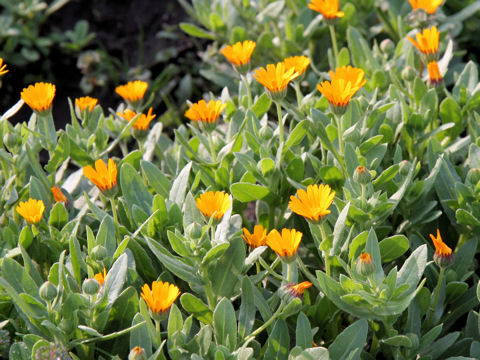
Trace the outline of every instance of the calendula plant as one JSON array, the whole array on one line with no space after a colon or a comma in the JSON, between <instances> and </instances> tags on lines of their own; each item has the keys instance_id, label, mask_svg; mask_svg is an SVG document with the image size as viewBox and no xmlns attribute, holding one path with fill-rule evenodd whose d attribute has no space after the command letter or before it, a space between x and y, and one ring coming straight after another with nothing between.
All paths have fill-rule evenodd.
<instances>
[{"instance_id":1,"label":"calendula plant","mask_svg":"<svg viewBox=\"0 0 480 360\"><path fill-rule=\"evenodd\" d=\"M1 116L0 183L1 189L0 352L12 358L109 359L417 359L480 358L478 306L480 295L476 261L479 211L476 198L479 180L478 149L479 88L477 64L464 63L452 52L456 34L448 33L439 0L353 3L333 0L291 1L213 2L194 0L192 6L182 3L202 26L181 24L187 33L213 40L204 46L202 73L223 89L185 102L183 125L166 129L155 113L159 92L146 81L137 78L117 86L118 107L106 111L100 98L83 97L72 100L57 91L55 84L43 82L26 86L16 104ZM70 119L64 130L56 130L52 102L60 96L70 106ZM33 111L30 119L13 126L9 120L25 104ZM0 75L16 67L1 59Z\"/></svg>"}]
</instances>

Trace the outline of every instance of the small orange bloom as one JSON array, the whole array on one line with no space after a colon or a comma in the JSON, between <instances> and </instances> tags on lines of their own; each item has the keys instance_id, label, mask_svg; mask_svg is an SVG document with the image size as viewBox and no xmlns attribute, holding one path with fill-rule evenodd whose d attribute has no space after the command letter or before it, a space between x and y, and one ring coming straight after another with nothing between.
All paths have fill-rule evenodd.
<instances>
[{"instance_id":1,"label":"small orange bloom","mask_svg":"<svg viewBox=\"0 0 480 360\"><path fill-rule=\"evenodd\" d=\"M185 116L191 120L195 122L200 122L208 124L212 124L216 122L221 113L225 108L227 104L222 104L221 100L213 101L215 100L210 100L208 105L205 100L200 100L200 101L191 105L189 109L185 112Z\"/></svg>"},{"instance_id":2,"label":"small orange bloom","mask_svg":"<svg viewBox=\"0 0 480 360\"><path fill-rule=\"evenodd\" d=\"M435 13L436 9L440 6L443 0L409 0L409 2L414 10L421 9L425 10L428 14L432 14Z\"/></svg>"},{"instance_id":3,"label":"small orange bloom","mask_svg":"<svg viewBox=\"0 0 480 360\"><path fill-rule=\"evenodd\" d=\"M225 46L220 52L227 58L230 63L236 66L242 66L248 64L256 45L255 41L244 40L246 41L236 43L230 46L230 45Z\"/></svg>"},{"instance_id":4,"label":"small orange bloom","mask_svg":"<svg viewBox=\"0 0 480 360\"><path fill-rule=\"evenodd\" d=\"M31 198L26 201L20 202L16 209L16 210L28 223L33 224L37 223L41 220L45 207L43 200L37 200Z\"/></svg>"},{"instance_id":5,"label":"small orange bloom","mask_svg":"<svg viewBox=\"0 0 480 360\"><path fill-rule=\"evenodd\" d=\"M98 99L90 97L91 96L86 96L84 97L76 98L75 100L75 104L81 112L86 111L84 110L92 111L94 107L98 104Z\"/></svg>"},{"instance_id":6,"label":"small orange bloom","mask_svg":"<svg viewBox=\"0 0 480 360\"><path fill-rule=\"evenodd\" d=\"M302 238L303 234L295 229L289 229L283 228L281 234L275 229L270 232L267 237L267 245L274 251L283 259L287 260L295 255Z\"/></svg>"},{"instance_id":7,"label":"small orange bloom","mask_svg":"<svg viewBox=\"0 0 480 360\"><path fill-rule=\"evenodd\" d=\"M302 189L297 190L297 196L290 196L289 208L295 213L302 216L311 221L316 222L320 220L331 212L328 208L329 208L333 201L335 193L328 185L320 184L322 185L309 185L306 191Z\"/></svg>"},{"instance_id":8,"label":"small orange bloom","mask_svg":"<svg viewBox=\"0 0 480 360\"><path fill-rule=\"evenodd\" d=\"M24 88L21 94L21 98L32 110L36 112L41 113L48 111L50 108L54 99L56 90L55 85L47 83L40 82L33 85L29 85L28 88Z\"/></svg>"},{"instance_id":9,"label":"small orange bloom","mask_svg":"<svg viewBox=\"0 0 480 360\"><path fill-rule=\"evenodd\" d=\"M312 283L308 281L305 281L301 283L295 285L291 284L288 285L288 288L293 296L300 298L303 296L304 291L308 288L312 286Z\"/></svg>"},{"instance_id":10,"label":"small orange bloom","mask_svg":"<svg viewBox=\"0 0 480 360\"><path fill-rule=\"evenodd\" d=\"M253 248L254 248L265 245L266 244L267 236L267 230L262 227L264 226L260 225L256 225L255 224L253 233L250 233L248 229L247 228L243 228L243 233L242 238Z\"/></svg>"},{"instance_id":11,"label":"small orange bloom","mask_svg":"<svg viewBox=\"0 0 480 360\"><path fill-rule=\"evenodd\" d=\"M294 68L296 73L300 75L302 75L310 64L310 60L308 57L304 56L294 56L286 58L283 61L287 70Z\"/></svg>"},{"instance_id":12,"label":"small orange bloom","mask_svg":"<svg viewBox=\"0 0 480 360\"><path fill-rule=\"evenodd\" d=\"M432 58L436 56L438 50L440 33L438 31L436 26L432 26L434 27L428 29L424 29L421 33L416 33L416 41L408 35L407 38L421 53Z\"/></svg>"},{"instance_id":13,"label":"small orange bloom","mask_svg":"<svg viewBox=\"0 0 480 360\"><path fill-rule=\"evenodd\" d=\"M215 220L220 220L231 205L230 195L224 192L219 191L213 192L214 191L209 191L200 195L196 200L197 207L204 216L208 217L214 216Z\"/></svg>"},{"instance_id":14,"label":"small orange bloom","mask_svg":"<svg viewBox=\"0 0 480 360\"><path fill-rule=\"evenodd\" d=\"M117 182L117 168L115 163L112 159L108 159L108 167L102 159L100 159L95 162L95 169L90 165L83 168L84 175L102 191L109 190L116 186Z\"/></svg>"},{"instance_id":15,"label":"small orange bloom","mask_svg":"<svg viewBox=\"0 0 480 360\"><path fill-rule=\"evenodd\" d=\"M148 83L144 81L137 80L135 81L131 81L124 85L118 86L116 87L115 92L122 97L125 101L134 102L143 99L144 96L148 87Z\"/></svg>"},{"instance_id":16,"label":"small orange bloom","mask_svg":"<svg viewBox=\"0 0 480 360\"><path fill-rule=\"evenodd\" d=\"M0 58L0 76L5 74L10 70L6 69L7 64L3 64L3 58Z\"/></svg>"},{"instance_id":17,"label":"small orange bloom","mask_svg":"<svg viewBox=\"0 0 480 360\"><path fill-rule=\"evenodd\" d=\"M105 279L107 275L106 269L104 267L103 272L103 273L101 272L94 275L94 279L98 281L101 287L102 286L103 286Z\"/></svg>"},{"instance_id":18,"label":"small orange bloom","mask_svg":"<svg viewBox=\"0 0 480 360\"><path fill-rule=\"evenodd\" d=\"M147 114L146 115L142 113L137 119L133 125L133 127L137 130L147 130L150 123L156 116L155 114L152 114L154 108L150 107ZM124 113L118 113L116 114L124 118L125 120L130 121L137 115L137 113L129 109L125 109Z\"/></svg>"},{"instance_id":19,"label":"small orange bloom","mask_svg":"<svg viewBox=\"0 0 480 360\"><path fill-rule=\"evenodd\" d=\"M435 254L437 254L440 256L448 256L452 254L452 251L450 247L449 247L443 242L439 229L437 229L437 234L436 238L433 234L430 234L430 237L436 249Z\"/></svg>"},{"instance_id":20,"label":"small orange bloom","mask_svg":"<svg viewBox=\"0 0 480 360\"><path fill-rule=\"evenodd\" d=\"M51 189L53 195L56 202L62 202L67 203L68 201L68 199L59 187L55 186L54 185Z\"/></svg>"},{"instance_id":21,"label":"small orange bloom","mask_svg":"<svg viewBox=\"0 0 480 360\"><path fill-rule=\"evenodd\" d=\"M372 263L373 260L372 259L369 253L367 252L362 253L359 257L359 259L363 262L368 263Z\"/></svg>"},{"instance_id":22,"label":"small orange bloom","mask_svg":"<svg viewBox=\"0 0 480 360\"><path fill-rule=\"evenodd\" d=\"M142 291L141 295L149 307L152 313L157 314L163 313L167 311L171 306L176 299L180 294L180 290L176 285L166 282L158 281L160 282L154 281L152 284L152 290L147 283L142 287Z\"/></svg>"},{"instance_id":23,"label":"small orange bloom","mask_svg":"<svg viewBox=\"0 0 480 360\"><path fill-rule=\"evenodd\" d=\"M309 8L322 14L326 20L332 20L338 18L344 17L344 12L338 10L339 8L339 0L309 0L312 1L308 5Z\"/></svg>"},{"instance_id":24,"label":"small orange bloom","mask_svg":"<svg viewBox=\"0 0 480 360\"><path fill-rule=\"evenodd\" d=\"M442 83L443 79L437 62L436 61L432 61L427 64L428 73L429 73L430 84L436 86Z\"/></svg>"},{"instance_id":25,"label":"small orange bloom","mask_svg":"<svg viewBox=\"0 0 480 360\"><path fill-rule=\"evenodd\" d=\"M290 82L295 78L299 76L294 67L287 69L284 62L280 62L276 64L268 64L265 69L262 67L254 71L253 77L268 90L271 94L278 94L285 95L284 91L287 87Z\"/></svg>"}]
</instances>

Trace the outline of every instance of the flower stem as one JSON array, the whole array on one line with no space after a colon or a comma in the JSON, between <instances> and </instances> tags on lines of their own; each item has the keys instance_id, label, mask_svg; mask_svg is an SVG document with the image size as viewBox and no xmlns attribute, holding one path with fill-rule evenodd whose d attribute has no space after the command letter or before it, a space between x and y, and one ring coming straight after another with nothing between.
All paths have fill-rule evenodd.
<instances>
[{"instance_id":1,"label":"flower stem","mask_svg":"<svg viewBox=\"0 0 480 360\"><path fill-rule=\"evenodd\" d=\"M160 321L155 319L154 322L155 320L155 326L156 334L158 341L158 342L160 345L162 341L161 340L161 329L160 325L161 325Z\"/></svg>"},{"instance_id":2,"label":"flower stem","mask_svg":"<svg viewBox=\"0 0 480 360\"><path fill-rule=\"evenodd\" d=\"M277 258L272 265L273 266L269 266L262 257L259 257L259 261L263 268L265 268L270 275L276 279L280 281L284 281L283 277L276 273L273 269L278 263L279 259L277 256Z\"/></svg>"},{"instance_id":3,"label":"flower stem","mask_svg":"<svg viewBox=\"0 0 480 360\"><path fill-rule=\"evenodd\" d=\"M118 218L115 201L113 197L111 197L109 198L110 202L112 211L115 227L115 229L117 241L119 243L121 242L119 226Z\"/></svg>"},{"instance_id":4,"label":"flower stem","mask_svg":"<svg viewBox=\"0 0 480 360\"><path fill-rule=\"evenodd\" d=\"M295 79L294 83L296 95L297 103L298 108L300 112L302 112L302 108L301 104L303 99L303 95L300 88L300 82L296 80Z\"/></svg>"},{"instance_id":5,"label":"flower stem","mask_svg":"<svg viewBox=\"0 0 480 360\"><path fill-rule=\"evenodd\" d=\"M327 277L328 276L330 276L330 257L327 251L323 250L325 265L325 269ZM322 222L323 223L319 224L319 228L321 233L322 239L322 244L325 240L326 242L327 237L326 232L324 227L324 223Z\"/></svg>"},{"instance_id":6,"label":"flower stem","mask_svg":"<svg viewBox=\"0 0 480 360\"><path fill-rule=\"evenodd\" d=\"M437 285L434 296L433 305L431 309L430 308L430 313L428 318L427 321L428 325L433 319L435 314L438 301L439 297L440 290L441 288L445 270L445 268L441 267L438 279Z\"/></svg>"},{"instance_id":7,"label":"flower stem","mask_svg":"<svg viewBox=\"0 0 480 360\"><path fill-rule=\"evenodd\" d=\"M257 335L259 334L269 326L280 314L283 310L285 305L283 301L281 303L274 314L261 326L259 327L249 335L246 337L244 343L247 343Z\"/></svg>"},{"instance_id":8,"label":"flower stem","mask_svg":"<svg viewBox=\"0 0 480 360\"><path fill-rule=\"evenodd\" d=\"M361 184L361 196L362 210L366 211L366 184Z\"/></svg>"},{"instance_id":9,"label":"flower stem","mask_svg":"<svg viewBox=\"0 0 480 360\"><path fill-rule=\"evenodd\" d=\"M210 131L208 131L208 143L209 141L210 150L213 162L216 163L217 159L214 145L213 141L212 132Z\"/></svg>"},{"instance_id":10,"label":"flower stem","mask_svg":"<svg viewBox=\"0 0 480 360\"><path fill-rule=\"evenodd\" d=\"M338 50L336 36L335 32L335 28L333 24L332 23L329 27L332 45L333 49L334 57L334 64L335 68L338 67Z\"/></svg>"},{"instance_id":11,"label":"flower stem","mask_svg":"<svg viewBox=\"0 0 480 360\"><path fill-rule=\"evenodd\" d=\"M284 131L282 117L282 111L280 103L277 101L275 101L278 119L279 133L279 144L277 156L278 168L282 167L281 166L282 155L284 144Z\"/></svg>"},{"instance_id":12,"label":"flower stem","mask_svg":"<svg viewBox=\"0 0 480 360\"><path fill-rule=\"evenodd\" d=\"M337 126L338 140L339 150L339 154L343 156L344 152L343 140L343 136L342 121L341 117L334 114L334 118Z\"/></svg>"},{"instance_id":13,"label":"flower stem","mask_svg":"<svg viewBox=\"0 0 480 360\"><path fill-rule=\"evenodd\" d=\"M241 78L245 86L247 93L247 104L248 108L251 108L252 104L252 96L250 86L246 75L244 74L240 74Z\"/></svg>"}]
</instances>

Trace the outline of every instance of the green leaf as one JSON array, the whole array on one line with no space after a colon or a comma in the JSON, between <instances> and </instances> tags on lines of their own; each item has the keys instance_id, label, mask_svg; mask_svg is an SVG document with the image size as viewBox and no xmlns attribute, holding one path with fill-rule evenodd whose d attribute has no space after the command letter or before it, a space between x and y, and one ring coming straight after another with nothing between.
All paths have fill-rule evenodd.
<instances>
[{"instance_id":1,"label":"green leaf","mask_svg":"<svg viewBox=\"0 0 480 360\"><path fill-rule=\"evenodd\" d=\"M167 329L168 337L172 336L175 332L183 330L182 329L184 324L183 319L181 312L177 306L176 304L172 304L171 308L170 309L168 320L168 324Z\"/></svg>"},{"instance_id":2,"label":"green leaf","mask_svg":"<svg viewBox=\"0 0 480 360\"><path fill-rule=\"evenodd\" d=\"M151 213L151 209L153 197L149 192L143 181L142 177L138 173L132 165L128 163L124 163L121 167L120 172L120 184L124 198L131 213L133 205L136 205L149 215Z\"/></svg>"},{"instance_id":3,"label":"green leaf","mask_svg":"<svg viewBox=\"0 0 480 360\"><path fill-rule=\"evenodd\" d=\"M130 350L137 346L141 347L145 350L147 357L151 355L152 351L152 343L151 339L149 335L148 327L146 323L130 332ZM136 313L132 321L131 326L136 325L144 321L142 316L140 313ZM170 310L171 312L176 305L174 303Z\"/></svg>"},{"instance_id":4,"label":"green leaf","mask_svg":"<svg viewBox=\"0 0 480 360\"><path fill-rule=\"evenodd\" d=\"M185 311L191 314L200 321L208 325L212 323L213 319L213 313L204 302L192 294L188 293L184 293L180 298L180 302Z\"/></svg>"},{"instance_id":5,"label":"green leaf","mask_svg":"<svg viewBox=\"0 0 480 360\"><path fill-rule=\"evenodd\" d=\"M364 250L370 254L375 264L375 271L372 276L377 284L381 284L384 277L384 273L381 264L381 255L378 240L375 232L373 228L371 228L368 234L367 242Z\"/></svg>"},{"instance_id":6,"label":"green leaf","mask_svg":"<svg viewBox=\"0 0 480 360\"><path fill-rule=\"evenodd\" d=\"M257 118L261 118L269 109L271 105L272 102L265 92L257 99L257 100L253 106L252 109Z\"/></svg>"},{"instance_id":7,"label":"green leaf","mask_svg":"<svg viewBox=\"0 0 480 360\"><path fill-rule=\"evenodd\" d=\"M474 90L478 84L478 74L477 65L473 61L469 61L458 78L452 91L452 93L455 99L460 100L460 93L463 86L467 89L471 96Z\"/></svg>"},{"instance_id":8,"label":"green leaf","mask_svg":"<svg viewBox=\"0 0 480 360\"><path fill-rule=\"evenodd\" d=\"M68 137L64 131L60 131L61 134L57 144L54 151L51 155L48 163L45 167L45 170L49 172L53 172L67 159L70 154L70 141Z\"/></svg>"},{"instance_id":9,"label":"green leaf","mask_svg":"<svg viewBox=\"0 0 480 360\"><path fill-rule=\"evenodd\" d=\"M272 331L268 338L267 347L264 357L264 359L275 359L279 360L288 358L288 352L290 345L290 339L288 329L286 322L282 319L277 319Z\"/></svg>"},{"instance_id":10,"label":"green leaf","mask_svg":"<svg viewBox=\"0 0 480 360\"><path fill-rule=\"evenodd\" d=\"M243 202L247 202L262 199L270 194L270 190L264 186L255 184L238 182L231 185L230 190L233 197L237 200Z\"/></svg>"},{"instance_id":11,"label":"green leaf","mask_svg":"<svg viewBox=\"0 0 480 360\"><path fill-rule=\"evenodd\" d=\"M159 170L157 166L156 166L150 162L142 160L140 164L142 172L147 180L149 185L153 188L155 192L164 198L167 198L172 185L166 176Z\"/></svg>"},{"instance_id":12,"label":"green leaf","mask_svg":"<svg viewBox=\"0 0 480 360\"><path fill-rule=\"evenodd\" d=\"M193 24L181 22L179 25L182 30L189 35L200 38L211 39L209 40L214 40L215 38L214 34L208 32Z\"/></svg>"},{"instance_id":13,"label":"green leaf","mask_svg":"<svg viewBox=\"0 0 480 360\"><path fill-rule=\"evenodd\" d=\"M116 244L115 225L113 219L107 214L102 220L96 238L96 245L101 245L105 247L107 251L109 257L113 256L116 248Z\"/></svg>"},{"instance_id":14,"label":"green leaf","mask_svg":"<svg viewBox=\"0 0 480 360\"><path fill-rule=\"evenodd\" d=\"M347 328L335 338L334 342L328 348L331 358L341 360L346 359L350 359L349 354L359 348L361 350L356 353L355 359L360 359L360 353L363 348L365 344L368 330L368 324L366 320L358 320Z\"/></svg>"},{"instance_id":15,"label":"green leaf","mask_svg":"<svg viewBox=\"0 0 480 360\"><path fill-rule=\"evenodd\" d=\"M65 207L62 202L57 202L52 209L50 213L49 221L49 225L53 226L60 230L67 223L68 219L68 213Z\"/></svg>"},{"instance_id":16,"label":"green leaf","mask_svg":"<svg viewBox=\"0 0 480 360\"><path fill-rule=\"evenodd\" d=\"M353 64L357 67L365 69L369 69L373 72L379 66L374 58L369 44L356 28L352 26L348 26L347 35L348 47L351 52L351 56Z\"/></svg>"},{"instance_id":17,"label":"green leaf","mask_svg":"<svg viewBox=\"0 0 480 360\"><path fill-rule=\"evenodd\" d=\"M397 235L390 237L386 238L379 243L380 252L382 261L384 263L394 260L404 254L409 248L409 242L407 238L403 235Z\"/></svg>"},{"instance_id":18,"label":"green leaf","mask_svg":"<svg viewBox=\"0 0 480 360\"><path fill-rule=\"evenodd\" d=\"M192 166L192 162L189 162L180 172L173 183L169 195L169 199L179 205L180 208L182 208L185 199L185 195L187 190L189 181L189 177Z\"/></svg>"},{"instance_id":19,"label":"green leaf","mask_svg":"<svg viewBox=\"0 0 480 360\"><path fill-rule=\"evenodd\" d=\"M404 335L398 335L391 337L381 341L390 346L401 347L399 346L411 348L412 346L412 342L410 338L408 336Z\"/></svg>"},{"instance_id":20,"label":"green leaf","mask_svg":"<svg viewBox=\"0 0 480 360\"><path fill-rule=\"evenodd\" d=\"M253 286L252 282L248 276L244 276L242 283L241 301L238 318L238 333L239 341L242 342L246 336L250 334L254 324L255 318L256 308L254 298Z\"/></svg>"},{"instance_id":21,"label":"green leaf","mask_svg":"<svg viewBox=\"0 0 480 360\"><path fill-rule=\"evenodd\" d=\"M126 252L117 259L108 272L106 277L105 282L101 289L101 294L106 291L108 300L108 304L113 304L120 294L124 286L127 274L128 266L128 258Z\"/></svg>"},{"instance_id":22,"label":"green leaf","mask_svg":"<svg viewBox=\"0 0 480 360\"><path fill-rule=\"evenodd\" d=\"M330 256L337 255L339 251L346 239L342 239L343 230L344 230L347 217L350 206L350 201L344 207L340 213L335 224L333 234L333 240L332 247L330 252Z\"/></svg>"},{"instance_id":23,"label":"green leaf","mask_svg":"<svg viewBox=\"0 0 480 360\"><path fill-rule=\"evenodd\" d=\"M219 258L226 252L230 245L230 243L226 242L228 243L221 243L215 246L208 251L203 258L202 261L201 266L205 266L218 259Z\"/></svg>"},{"instance_id":24,"label":"green leaf","mask_svg":"<svg viewBox=\"0 0 480 360\"><path fill-rule=\"evenodd\" d=\"M426 266L427 260L427 248L426 244L425 244L418 247L410 256L405 262L402 267L398 272L397 281L397 287L403 284L408 284L409 288L408 292L414 291L422 276Z\"/></svg>"},{"instance_id":25,"label":"green leaf","mask_svg":"<svg viewBox=\"0 0 480 360\"><path fill-rule=\"evenodd\" d=\"M227 346L231 351L235 350L237 342L237 323L234 309L231 301L226 298L222 298L215 308L213 315L214 329L215 337L217 344Z\"/></svg>"},{"instance_id":26,"label":"green leaf","mask_svg":"<svg viewBox=\"0 0 480 360\"><path fill-rule=\"evenodd\" d=\"M304 120L297 124L288 137L284 147L283 152L285 152L293 146L297 145L303 140L307 133L309 129L310 124L308 120Z\"/></svg>"},{"instance_id":27,"label":"green leaf","mask_svg":"<svg viewBox=\"0 0 480 360\"><path fill-rule=\"evenodd\" d=\"M29 185L30 198L31 198L43 201L46 208L50 208L51 204L50 197L50 193L47 192L47 190L40 181L39 179L34 176L30 176L30 187ZM50 191L50 188L48 188L48 191Z\"/></svg>"},{"instance_id":28,"label":"green leaf","mask_svg":"<svg viewBox=\"0 0 480 360\"><path fill-rule=\"evenodd\" d=\"M297 317L296 332L296 346L306 349L312 346L313 340L313 336L311 326L307 316L302 312L300 312Z\"/></svg>"}]
</instances>

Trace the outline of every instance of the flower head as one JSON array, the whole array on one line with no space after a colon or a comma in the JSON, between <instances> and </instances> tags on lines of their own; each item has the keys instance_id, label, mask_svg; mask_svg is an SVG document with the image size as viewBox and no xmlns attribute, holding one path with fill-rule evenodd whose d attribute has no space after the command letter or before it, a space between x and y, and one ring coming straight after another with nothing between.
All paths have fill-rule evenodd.
<instances>
[{"instance_id":1,"label":"flower head","mask_svg":"<svg viewBox=\"0 0 480 360\"><path fill-rule=\"evenodd\" d=\"M321 185L309 185L306 191L302 189L298 190L296 196L290 196L289 208L295 213L302 216L311 221L316 222L321 220L325 216L332 212L328 209L332 203L335 195L335 192L327 185L319 184Z\"/></svg>"},{"instance_id":2,"label":"flower head","mask_svg":"<svg viewBox=\"0 0 480 360\"><path fill-rule=\"evenodd\" d=\"M432 14L435 13L436 9L440 6L443 0L409 0L409 2L414 10L421 9L425 10L428 14Z\"/></svg>"},{"instance_id":3,"label":"flower head","mask_svg":"<svg viewBox=\"0 0 480 360\"><path fill-rule=\"evenodd\" d=\"M103 272L103 273L101 272L94 275L94 279L97 280L100 285L100 286L104 286L103 285L105 281L105 279L107 275L106 267L105 269L104 267Z\"/></svg>"},{"instance_id":4,"label":"flower head","mask_svg":"<svg viewBox=\"0 0 480 360\"><path fill-rule=\"evenodd\" d=\"M310 63L310 59L308 57L304 56L294 56L286 58L283 61L287 70L294 68L295 72L299 74L299 76L303 74L306 70Z\"/></svg>"},{"instance_id":5,"label":"flower head","mask_svg":"<svg viewBox=\"0 0 480 360\"><path fill-rule=\"evenodd\" d=\"M304 282L294 285L295 284L288 284L288 287L292 295L296 297L301 298L302 297L305 290L306 289L312 286L312 283L308 281L304 281Z\"/></svg>"},{"instance_id":6,"label":"flower head","mask_svg":"<svg viewBox=\"0 0 480 360\"><path fill-rule=\"evenodd\" d=\"M16 206L16 211L29 223L33 224L37 223L41 220L45 207L43 200L38 200L30 198L26 201L21 201L17 207Z\"/></svg>"},{"instance_id":7,"label":"flower head","mask_svg":"<svg viewBox=\"0 0 480 360\"><path fill-rule=\"evenodd\" d=\"M224 192L219 191L213 192L214 191L209 191L202 194L196 199L196 203L198 208L203 215L210 218L212 215L216 220L220 220L231 205L230 195Z\"/></svg>"},{"instance_id":8,"label":"flower head","mask_svg":"<svg viewBox=\"0 0 480 360\"><path fill-rule=\"evenodd\" d=\"M53 195L56 202L62 202L67 203L68 201L68 199L59 187L55 186L54 185L51 189L51 191Z\"/></svg>"},{"instance_id":9,"label":"flower head","mask_svg":"<svg viewBox=\"0 0 480 360\"><path fill-rule=\"evenodd\" d=\"M430 237L433 242L435 248L434 259L435 263L440 267L447 267L454 263L454 255L451 248L444 243L441 236L439 229L437 229L437 234L436 238L433 234L430 234Z\"/></svg>"},{"instance_id":10,"label":"flower head","mask_svg":"<svg viewBox=\"0 0 480 360\"><path fill-rule=\"evenodd\" d=\"M21 99L34 111L38 113L42 113L47 112L50 108L54 98L56 89L54 84L40 82L33 85L29 85L28 88L24 88L21 94Z\"/></svg>"},{"instance_id":11,"label":"flower head","mask_svg":"<svg viewBox=\"0 0 480 360\"><path fill-rule=\"evenodd\" d=\"M83 97L77 98L75 100L75 104L81 112L83 112L87 109L90 113L92 111L94 107L98 104L98 99L90 97L91 96L87 96Z\"/></svg>"},{"instance_id":12,"label":"flower head","mask_svg":"<svg viewBox=\"0 0 480 360\"><path fill-rule=\"evenodd\" d=\"M436 26L432 26L434 27L428 29L424 29L421 33L416 33L416 41L408 35L407 38L417 49L429 59L433 60L436 57L439 45L439 38L440 34L438 31Z\"/></svg>"},{"instance_id":13,"label":"flower head","mask_svg":"<svg viewBox=\"0 0 480 360\"><path fill-rule=\"evenodd\" d=\"M191 105L189 109L185 112L185 116L191 120L195 122L200 122L206 124L214 124L217 120L223 110L225 109L226 105L221 102L221 100L213 101L215 100L210 100L208 104L205 100L200 100L200 101Z\"/></svg>"},{"instance_id":14,"label":"flower head","mask_svg":"<svg viewBox=\"0 0 480 360\"><path fill-rule=\"evenodd\" d=\"M126 101L130 102L134 102L142 100L148 87L148 83L140 80L135 81L131 81L124 85L118 86L116 87L115 92L119 95Z\"/></svg>"},{"instance_id":15,"label":"flower head","mask_svg":"<svg viewBox=\"0 0 480 360\"><path fill-rule=\"evenodd\" d=\"M155 114L152 114L154 108L150 107L147 114L146 115L142 113L137 119L133 125L133 127L137 130L146 130L148 127L150 123L156 116ZM118 113L116 114L124 118L125 120L130 121L137 115L137 113L129 109L125 109L124 113Z\"/></svg>"},{"instance_id":16,"label":"flower head","mask_svg":"<svg viewBox=\"0 0 480 360\"><path fill-rule=\"evenodd\" d=\"M340 18L344 16L343 12L338 10L339 6L339 0L309 0L312 1L308 5L309 8L322 14L325 20L335 20L336 18Z\"/></svg>"},{"instance_id":17,"label":"flower head","mask_svg":"<svg viewBox=\"0 0 480 360\"><path fill-rule=\"evenodd\" d=\"M289 83L295 78L299 75L296 71L294 67L287 69L284 62L280 62L276 64L267 64L266 69L262 67L259 69L255 70L253 77L261 84L265 87L272 96L276 96L281 97L285 96L285 91Z\"/></svg>"},{"instance_id":18,"label":"flower head","mask_svg":"<svg viewBox=\"0 0 480 360\"><path fill-rule=\"evenodd\" d=\"M274 251L283 259L288 261L296 254L297 250L302 238L303 234L295 229L288 229L284 228L281 233L275 229L270 232L267 237L267 245Z\"/></svg>"},{"instance_id":19,"label":"flower head","mask_svg":"<svg viewBox=\"0 0 480 360\"><path fill-rule=\"evenodd\" d=\"M438 64L436 61L432 61L427 64L427 67L429 75L430 84L436 86L441 84L443 80Z\"/></svg>"},{"instance_id":20,"label":"flower head","mask_svg":"<svg viewBox=\"0 0 480 360\"><path fill-rule=\"evenodd\" d=\"M264 229L262 225L256 225L255 224L253 233L250 233L248 229L247 228L243 228L243 233L242 238L253 248L254 248L265 245L266 244L267 236L267 229Z\"/></svg>"},{"instance_id":21,"label":"flower head","mask_svg":"<svg viewBox=\"0 0 480 360\"><path fill-rule=\"evenodd\" d=\"M357 260L356 267L357 272L363 276L368 276L372 274L375 270L375 264L371 256L368 252L365 252L361 254Z\"/></svg>"},{"instance_id":22,"label":"flower head","mask_svg":"<svg viewBox=\"0 0 480 360\"><path fill-rule=\"evenodd\" d=\"M257 44L253 41L246 40L242 42L238 42L232 45L227 45L219 52L227 58L229 62L235 66L240 66L247 65L250 61L251 56Z\"/></svg>"},{"instance_id":23,"label":"flower head","mask_svg":"<svg viewBox=\"0 0 480 360\"><path fill-rule=\"evenodd\" d=\"M3 64L3 58L0 58L0 76L5 74L10 70L6 69L7 64Z\"/></svg>"},{"instance_id":24,"label":"flower head","mask_svg":"<svg viewBox=\"0 0 480 360\"><path fill-rule=\"evenodd\" d=\"M142 287L142 291L141 295L149 307L152 313L156 314L160 314L166 312L177 298L181 294L179 289L176 285L166 282L158 281L153 281L152 288L147 284Z\"/></svg>"},{"instance_id":25,"label":"flower head","mask_svg":"<svg viewBox=\"0 0 480 360\"><path fill-rule=\"evenodd\" d=\"M102 191L107 191L115 187L117 183L117 168L115 163L112 159L108 159L108 167L102 159L100 159L95 162L95 169L90 165L83 168L84 175Z\"/></svg>"}]
</instances>

